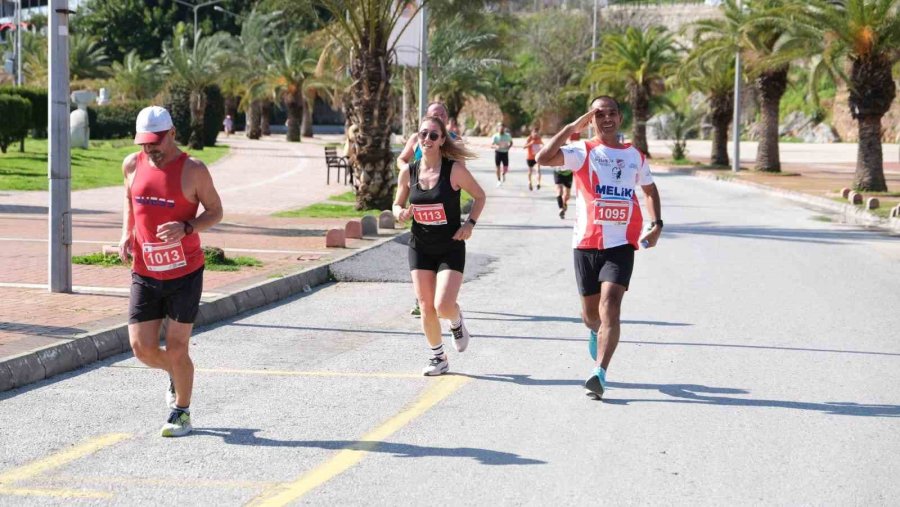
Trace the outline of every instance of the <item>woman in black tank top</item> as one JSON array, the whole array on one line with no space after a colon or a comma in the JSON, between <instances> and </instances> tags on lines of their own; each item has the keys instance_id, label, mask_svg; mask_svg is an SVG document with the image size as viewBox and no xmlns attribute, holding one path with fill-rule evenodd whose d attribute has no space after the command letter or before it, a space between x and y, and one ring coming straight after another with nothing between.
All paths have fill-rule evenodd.
<instances>
[{"instance_id":1,"label":"woman in black tank top","mask_svg":"<svg viewBox=\"0 0 900 507\"><path fill-rule=\"evenodd\" d=\"M439 375L449 370L447 356L443 348L440 318L449 320L452 340L457 351L461 352L466 349L470 337L456 300L462 282L465 263L465 241L469 238L485 204L484 192L462 161L475 158L475 154L460 142L451 140L443 123L439 118L427 117L421 122L418 137L423 156L400 172L393 212L399 222L413 219L408 257L412 280L421 311L422 326L431 350L429 361L422 373L426 375ZM466 190L475 200L466 223L461 223L460 198L461 190Z\"/></svg>"}]
</instances>

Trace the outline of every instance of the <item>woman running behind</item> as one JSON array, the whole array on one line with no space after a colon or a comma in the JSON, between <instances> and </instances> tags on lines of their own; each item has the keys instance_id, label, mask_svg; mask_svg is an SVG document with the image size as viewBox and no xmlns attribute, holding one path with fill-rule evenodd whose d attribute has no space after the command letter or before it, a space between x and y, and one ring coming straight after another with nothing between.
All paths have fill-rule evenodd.
<instances>
[{"instance_id":1,"label":"woman running behind","mask_svg":"<svg viewBox=\"0 0 900 507\"><path fill-rule=\"evenodd\" d=\"M476 154L459 142L450 139L443 120L428 115L422 120L418 134L418 142L423 154L421 159L411 162L408 167L400 172L393 212L399 222L413 218L408 258L414 289L421 309L422 327L431 351L428 364L423 371L423 375L441 375L449 370L448 356L443 348L442 332L439 317L448 320L454 346L458 352L463 352L468 345L470 336L456 300L462 283L465 263L465 240L469 239L485 204L485 193L469 171L458 161L476 158ZM466 223L461 224L460 189L467 191L475 200Z\"/></svg>"}]
</instances>

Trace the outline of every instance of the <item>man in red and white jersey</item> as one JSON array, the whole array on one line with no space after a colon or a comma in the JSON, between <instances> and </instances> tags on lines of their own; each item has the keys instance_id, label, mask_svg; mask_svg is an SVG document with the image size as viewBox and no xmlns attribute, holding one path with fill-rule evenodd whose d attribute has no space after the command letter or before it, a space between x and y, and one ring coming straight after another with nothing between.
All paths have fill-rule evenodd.
<instances>
[{"instance_id":1,"label":"man in red and white jersey","mask_svg":"<svg viewBox=\"0 0 900 507\"><path fill-rule=\"evenodd\" d=\"M125 194L122 235L119 245L119 255L123 262L132 257L132 280L129 309L129 338L135 357L148 366L165 370L170 376L165 398L171 412L160 434L165 437L183 436L191 431L190 408L194 371L188 347L194 321L198 312L203 283L204 257L198 233L211 227L223 219L222 205L208 169L202 162L181 151L175 143L175 131L169 112L162 107L152 106L142 110L137 117L135 143L141 146L141 151L127 156L123 163ZM160 327L167 316L166 349L159 347ZM198 217L197 212L201 203L204 210Z\"/></svg>"},{"instance_id":2,"label":"man in red and white jersey","mask_svg":"<svg viewBox=\"0 0 900 507\"><path fill-rule=\"evenodd\" d=\"M617 101L611 97L602 96L593 100L589 111L555 135L536 157L539 164L551 166L561 166L574 172L576 211L573 242L576 276L582 300L582 320L590 330L589 351L596 364L591 376L585 383L587 395L600 400L606 387L606 372L619 340L621 303L632 274L635 250L640 247L649 248L656 245L663 227L659 194L644 154L629 144L621 144L616 137L622 120ZM643 218L636 192L638 185L643 191L652 228L641 236ZM571 136L584 130L592 122L597 135L592 139L563 146Z\"/></svg>"}]
</instances>

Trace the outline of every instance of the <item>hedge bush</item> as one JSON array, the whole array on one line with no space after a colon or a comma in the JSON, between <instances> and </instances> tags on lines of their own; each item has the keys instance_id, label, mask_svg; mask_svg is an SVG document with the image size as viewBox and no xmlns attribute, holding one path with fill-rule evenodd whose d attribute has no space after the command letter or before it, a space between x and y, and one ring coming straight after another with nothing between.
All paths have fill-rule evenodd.
<instances>
[{"instance_id":1,"label":"hedge bush","mask_svg":"<svg viewBox=\"0 0 900 507\"><path fill-rule=\"evenodd\" d=\"M220 88L216 85L206 88L206 93L207 99L204 120L204 146L214 146L218 135L222 127L225 116L225 100Z\"/></svg>"},{"instance_id":2,"label":"hedge bush","mask_svg":"<svg viewBox=\"0 0 900 507\"><path fill-rule=\"evenodd\" d=\"M29 101L31 108L29 124L29 128L33 129L32 136L38 138L45 138L47 134L48 110L48 92L46 88L32 87L27 86L19 87L15 87L8 85L0 86L0 95L16 95Z\"/></svg>"},{"instance_id":3,"label":"hedge bush","mask_svg":"<svg viewBox=\"0 0 900 507\"><path fill-rule=\"evenodd\" d=\"M0 94L0 116L3 120L0 124L0 152L6 153L8 146L14 142L22 140L27 134L29 128L33 125L31 103L28 99L15 95L4 95Z\"/></svg>"},{"instance_id":4,"label":"hedge bush","mask_svg":"<svg viewBox=\"0 0 900 507\"><path fill-rule=\"evenodd\" d=\"M93 106L88 108L91 138L97 139L133 138L135 134L135 123L138 113L144 108L152 104L147 101L128 101L119 103L112 103L101 106Z\"/></svg>"},{"instance_id":5,"label":"hedge bush","mask_svg":"<svg viewBox=\"0 0 900 507\"><path fill-rule=\"evenodd\" d=\"M187 145L190 137L190 93L187 87L176 83L169 85L168 98L164 106L171 113L176 132L176 139L180 145ZM207 98L204 116L204 146L214 146L225 116L225 107L224 98L218 86L213 85L205 89Z\"/></svg>"}]
</instances>

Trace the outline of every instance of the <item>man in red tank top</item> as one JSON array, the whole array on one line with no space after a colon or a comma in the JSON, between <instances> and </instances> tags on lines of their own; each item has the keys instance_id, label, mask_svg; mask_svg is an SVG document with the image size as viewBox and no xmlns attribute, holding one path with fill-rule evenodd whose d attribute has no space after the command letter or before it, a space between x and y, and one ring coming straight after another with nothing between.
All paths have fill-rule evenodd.
<instances>
[{"instance_id":1,"label":"man in red tank top","mask_svg":"<svg viewBox=\"0 0 900 507\"><path fill-rule=\"evenodd\" d=\"M582 301L582 320L589 330L589 351L596 365L585 384L586 395L601 400L606 386L606 372L619 340L621 303L630 282L636 249L655 247L663 228L660 197L645 156L632 146L618 142L618 130L622 122L618 102L610 96L601 96L592 101L589 111L557 133L538 155L537 160L541 165L559 166L572 171L576 187L576 216L573 245L576 277ZM638 185L642 189L652 227L647 233L641 234L643 220L636 192ZM564 144L592 123L597 134L593 139Z\"/></svg>"},{"instance_id":2,"label":"man in red tank top","mask_svg":"<svg viewBox=\"0 0 900 507\"><path fill-rule=\"evenodd\" d=\"M129 338L135 357L148 366L165 370L170 379L165 399L171 412L160 434L165 437L183 436L191 431L190 408L194 371L188 348L192 327L198 311L203 283L204 257L198 233L218 223L223 215L221 201L206 165L179 149L175 141L175 131L169 113L163 107L151 106L142 110L137 117L135 143L141 146L141 151L130 155L123 162L125 193L122 234L119 244L119 256L125 261L132 256L132 280L129 309ZM168 318L165 349L160 347L159 338L162 320ZM205 209L198 217L197 212L201 203Z\"/></svg>"}]
</instances>

